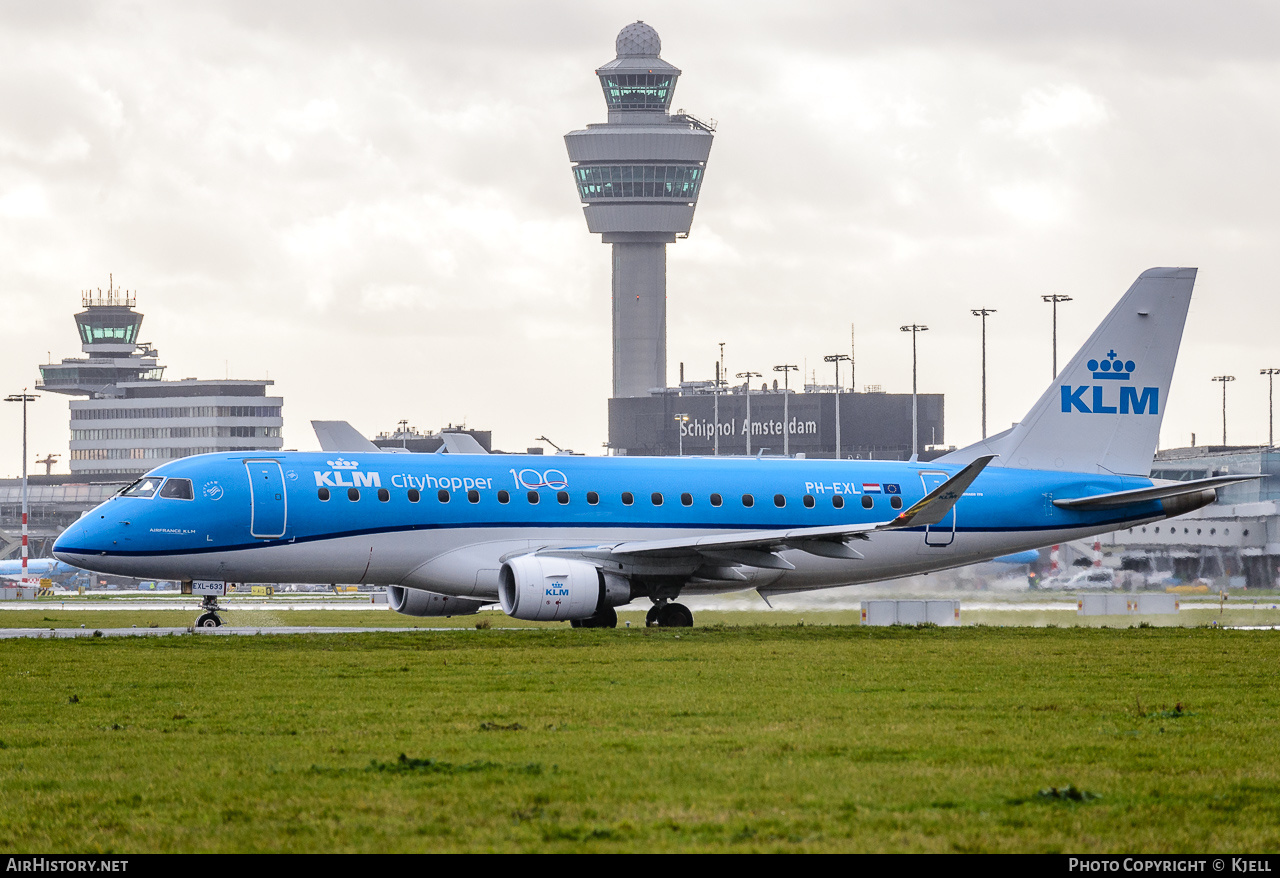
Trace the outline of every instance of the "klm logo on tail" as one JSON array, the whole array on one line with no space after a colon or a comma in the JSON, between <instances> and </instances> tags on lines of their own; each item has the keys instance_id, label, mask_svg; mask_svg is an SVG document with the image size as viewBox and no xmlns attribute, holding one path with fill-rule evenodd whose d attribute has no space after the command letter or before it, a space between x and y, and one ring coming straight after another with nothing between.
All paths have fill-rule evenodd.
<instances>
[{"instance_id":1,"label":"klm logo on tail","mask_svg":"<svg viewBox=\"0 0 1280 878\"><path fill-rule=\"evenodd\" d=\"M1130 384L1117 384L1112 382L1129 382L1137 365L1133 360L1121 361L1114 350L1109 350L1104 360L1090 359L1087 366L1095 380L1106 384L1061 385L1061 412L1140 414L1159 415L1159 387L1137 388Z\"/></svg>"}]
</instances>

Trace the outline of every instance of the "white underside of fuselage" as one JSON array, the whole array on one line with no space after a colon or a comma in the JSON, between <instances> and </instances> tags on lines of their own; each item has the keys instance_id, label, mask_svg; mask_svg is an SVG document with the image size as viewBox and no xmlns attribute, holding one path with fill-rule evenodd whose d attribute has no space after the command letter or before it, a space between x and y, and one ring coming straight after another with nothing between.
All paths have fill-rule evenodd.
<instances>
[{"instance_id":1,"label":"white underside of fuselage","mask_svg":"<svg viewBox=\"0 0 1280 878\"><path fill-rule=\"evenodd\" d=\"M78 556L72 563L90 569L142 578L217 580L233 582L274 582L397 585L460 596L497 600L499 570L506 559L544 549L565 549L613 545L619 541L616 529L576 529L568 539L563 528L527 528L514 540L510 528L460 528L375 534L270 544L227 551L149 556ZM937 542L953 535L949 545L928 545L921 531L886 531L849 544L865 557L860 560L833 559L789 549L777 553L796 569L778 570L743 566L735 569L747 579L725 581L696 579L683 587L685 593L715 594L768 586L770 592L803 591L886 580L976 563L1011 553L1070 541L1116 530L1114 526L1052 530L983 532L968 531L932 536ZM654 529L627 531L627 541L723 534L733 531Z\"/></svg>"}]
</instances>

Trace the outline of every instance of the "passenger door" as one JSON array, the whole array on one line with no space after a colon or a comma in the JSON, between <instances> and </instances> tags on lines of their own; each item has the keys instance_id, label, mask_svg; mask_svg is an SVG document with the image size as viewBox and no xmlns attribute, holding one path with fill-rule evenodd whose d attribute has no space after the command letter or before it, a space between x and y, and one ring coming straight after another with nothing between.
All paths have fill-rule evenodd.
<instances>
[{"instance_id":1,"label":"passenger door","mask_svg":"<svg viewBox=\"0 0 1280 878\"><path fill-rule=\"evenodd\" d=\"M948 515L937 524L927 526L925 532L924 545L934 547L944 547L949 545L954 541L956 526L956 509L954 505ZM919 474L926 494L933 490L947 480L948 473L924 471Z\"/></svg>"},{"instance_id":2,"label":"passenger door","mask_svg":"<svg viewBox=\"0 0 1280 878\"><path fill-rule=\"evenodd\" d=\"M278 461L272 459L244 461L250 484L251 516L250 530L251 536L264 539L279 538L285 536L287 517L287 503L282 470Z\"/></svg>"}]
</instances>

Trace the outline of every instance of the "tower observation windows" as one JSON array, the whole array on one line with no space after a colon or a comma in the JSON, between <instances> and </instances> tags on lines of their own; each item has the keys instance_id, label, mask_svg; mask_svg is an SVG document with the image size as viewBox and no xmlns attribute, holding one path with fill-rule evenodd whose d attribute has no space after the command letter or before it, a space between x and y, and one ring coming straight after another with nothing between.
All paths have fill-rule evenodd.
<instances>
[{"instance_id":1,"label":"tower observation windows","mask_svg":"<svg viewBox=\"0 0 1280 878\"><path fill-rule=\"evenodd\" d=\"M85 312L78 315L76 320L83 344L103 343L134 344L143 315L128 311L111 309L105 312Z\"/></svg>"},{"instance_id":2,"label":"tower observation windows","mask_svg":"<svg viewBox=\"0 0 1280 878\"><path fill-rule=\"evenodd\" d=\"M609 110L639 110L666 111L670 105L675 77L668 73L655 74L651 73L628 74L624 73L608 73L600 76L604 96Z\"/></svg>"},{"instance_id":3,"label":"tower observation windows","mask_svg":"<svg viewBox=\"0 0 1280 878\"><path fill-rule=\"evenodd\" d=\"M579 165L573 169L581 197L583 201L617 198L669 199L688 202L696 201L703 172L702 167L673 165Z\"/></svg>"}]
</instances>

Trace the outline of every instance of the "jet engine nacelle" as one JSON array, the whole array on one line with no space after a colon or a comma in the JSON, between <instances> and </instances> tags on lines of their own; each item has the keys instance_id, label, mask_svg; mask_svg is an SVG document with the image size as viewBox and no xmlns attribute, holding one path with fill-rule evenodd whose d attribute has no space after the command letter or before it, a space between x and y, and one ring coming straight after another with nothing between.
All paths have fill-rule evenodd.
<instances>
[{"instance_id":1,"label":"jet engine nacelle","mask_svg":"<svg viewBox=\"0 0 1280 878\"><path fill-rule=\"evenodd\" d=\"M539 555L523 555L505 562L499 573L499 597L502 610L512 617L532 621L563 621L590 618L602 607L625 603L630 599L629 590L624 581L611 588L603 572L587 562Z\"/></svg>"},{"instance_id":2,"label":"jet engine nacelle","mask_svg":"<svg viewBox=\"0 0 1280 878\"><path fill-rule=\"evenodd\" d=\"M482 606L493 602L440 594L435 592L401 586L387 585L388 604L392 609L399 613L416 617L437 617L475 614Z\"/></svg>"}]
</instances>

